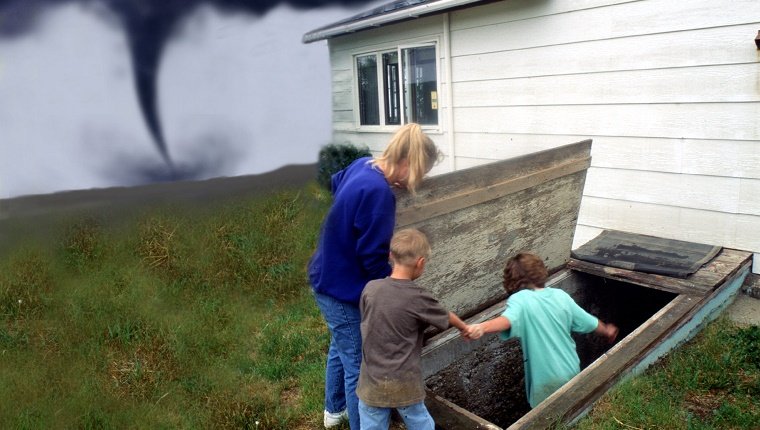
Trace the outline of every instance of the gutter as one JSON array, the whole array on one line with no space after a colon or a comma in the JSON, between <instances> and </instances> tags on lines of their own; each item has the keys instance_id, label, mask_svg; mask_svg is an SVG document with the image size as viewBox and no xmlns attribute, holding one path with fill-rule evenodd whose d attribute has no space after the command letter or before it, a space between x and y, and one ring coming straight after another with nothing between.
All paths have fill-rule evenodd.
<instances>
[{"instance_id":1,"label":"gutter","mask_svg":"<svg viewBox=\"0 0 760 430\"><path fill-rule=\"evenodd\" d=\"M401 21L418 18L418 17L468 5L480 1L478 0L440 0L435 2L422 4L399 10L389 12L385 14L372 16L356 21L339 23L330 25L317 29L305 34L302 39L302 43L309 43L331 38L345 34L385 25Z\"/></svg>"}]
</instances>

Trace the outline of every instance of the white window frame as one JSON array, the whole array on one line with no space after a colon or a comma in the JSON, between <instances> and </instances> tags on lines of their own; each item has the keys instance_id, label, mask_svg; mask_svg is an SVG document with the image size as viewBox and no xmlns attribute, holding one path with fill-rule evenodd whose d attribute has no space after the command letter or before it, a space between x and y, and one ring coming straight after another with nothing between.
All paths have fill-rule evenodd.
<instances>
[{"instance_id":1,"label":"white window frame","mask_svg":"<svg viewBox=\"0 0 760 430\"><path fill-rule=\"evenodd\" d=\"M352 84L354 119L356 131L365 132L390 132L406 123L404 114L405 108L404 85L402 49L432 46L435 48L436 78L436 90L438 94L437 124L420 125L425 131L440 132L441 128L441 106L442 102L441 95L440 42L439 38L429 39L408 41L401 43L379 47L370 51L364 50L352 52L351 56L353 77ZM362 125L360 115L360 104L358 87L359 83L358 76L357 58L375 54L377 69L377 73L379 113L379 125ZM382 59L383 53L396 52L398 57L399 65L399 92L400 124L385 124L384 69Z\"/></svg>"}]
</instances>

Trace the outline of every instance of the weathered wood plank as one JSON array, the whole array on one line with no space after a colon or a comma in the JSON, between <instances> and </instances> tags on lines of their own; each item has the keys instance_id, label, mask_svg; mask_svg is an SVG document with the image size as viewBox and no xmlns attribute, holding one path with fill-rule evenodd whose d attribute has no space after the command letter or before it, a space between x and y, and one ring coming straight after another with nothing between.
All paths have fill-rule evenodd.
<instances>
[{"instance_id":1,"label":"weathered wood plank","mask_svg":"<svg viewBox=\"0 0 760 430\"><path fill-rule=\"evenodd\" d=\"M643 286L681 294L703 294L712 290L723 282L735 269L738 263L746 259L750 254L746 252L729 249L723 249L716 257L696 272L688 277L683 279L670 277L656 274L645 273L601 265L571 258L566 267L602 277L631 283Z\"/></svg>"},{"instance_id":2,"label":"weathered wood plank","mask_svg":"<svg viewBox=\"0 0 760 430\"><path fill-rule=\"evenodd\" d=\"M554 150L482 166L476 169L431 178L415 198L403 195L399 198L397 214L397 228L415 227L424 231L430 238L433 250L425 274L419 282L428 289L449 309L466 317L502 299L501 274L504 263L509 256L521 250L530 250L542 256L550 270L555 270L567 262L577 217L591 142L584 141ZM524 189L526 182L532 187Z\"/></svg>"},{"instance_id":3,"label":"weathered wood plank","mask_svg":"<svg viewBox=\"0 0 760 430\"><path fill-rule=\"evenodd\" d=\"M424 276L419 279L420 284L429 289L441 302L452 310L466 316L496 301L504 293L501 284L501 272L507 257L521 250L531 250L544 258L549 269L561 266L567 261L575 223L575 205L579 203L577 195L582 191L582 177L584 172L578 172L523 191L481 204L476 208L469 208L409 225L423 230L431 240L433 250Z\"/></svg>"},{"instance_id":4,"label":"weathered wood plank","mask_svg":"<svg viewBox=\"0 0 760 430\"><path fill-rule=\"evenodd\" d=\"M697 294L706 292L710 289L709 285L692 284L684 280L655 274L649 274L623 269L601 265L585 261L577 260L572 258L568 263L568 268L599 276L610 279L618 280L645 287L649 287L679 294Z\"/></svg>"},{"instance_id":5,"label":"weathered wood plank","mask_svg":"<svg viewBox=\"0 0 760 430\"><path fill-rule=\"evenodd\" d=\"M724 248L718 255L697 272L687 278L688 281L706 283L712 281L714 285L713 289L726 282L727 278L736 272L738 266L742 265L746 261L751 258L751 253L746 251Z\"/></svg>"},{"instance_id":6,"label":"weathered wood plank","mask_svg":"<svg viewBox=\"0 0 760 430\"><path fill-rule=\"evenodd\" d=\"M467 191L427 203L416 205L399 214L397 220L398 226L404 226L473 206L482 203L500 198L509 194L515 193L540 184L544 182L586 170L590 165L590 157L584 159L572 161L502 182L485 186L476 190Z\"/></svg>"},{"instance_id":7,"label":"weathered wood plank","mask_svg":"<svg viewBox=\"0 0 760 430\"><path fill-rule=\"evenodd\" d=\"M437 176L427 179L415 197L403 192L398 195L397 212L398 216L404 216L405 212L414 211L416 206L427 204L437 200L446 199L453 195L458 195L471 191L476 191L486 187L574 161L585 160L589 157L592 143L590 138L576 143L557 146L547 150L535 152L481 166L476 169L457 170L456 174Z\"/></svg>"},{"instance_id":8,"label":"weathered wood plank","mask_svg":"<svg viewBox=\"0 0 760 430\"><path fill-rule=\"evenodd\" d=\"M476 415L475 415L428 390L426 393L425 404L431 415L435 417L436 425L442 428L448 429L495 430L501 430L501 428Z\"/></svg>"}]
</instances>

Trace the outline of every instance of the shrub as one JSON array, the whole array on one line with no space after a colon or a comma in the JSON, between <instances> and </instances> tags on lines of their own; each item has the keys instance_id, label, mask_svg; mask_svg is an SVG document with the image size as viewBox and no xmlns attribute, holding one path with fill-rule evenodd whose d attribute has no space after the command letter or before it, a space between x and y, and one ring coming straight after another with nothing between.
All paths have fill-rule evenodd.
<instances>
[{"instance_id":1,"label":"shrub","mask_svg":"<svg viewBox=\"0 0 760 430\"><path fill-rule=\"evenodd\" d=\"M331 186L331 176L346 167L354 161L359 158L372 155L368 147L362 147L360 148L350 144L330 144L323 147L319 153L317 182L322 186L329 190Z\"/></svg>"}]
</instances>

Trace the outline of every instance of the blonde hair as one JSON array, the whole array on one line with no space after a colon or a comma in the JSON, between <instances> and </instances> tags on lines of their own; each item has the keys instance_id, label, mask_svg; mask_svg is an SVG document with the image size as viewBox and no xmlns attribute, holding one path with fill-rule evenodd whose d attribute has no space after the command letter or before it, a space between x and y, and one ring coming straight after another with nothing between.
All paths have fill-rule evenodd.
<instances>
[{"instance_id":1,"label":"blonde hair","mask_svg":"<svg viewBox=\"0 0 760 430\"><path fill-rule=\"evenodd\" d=\"M383 164L386 177L393 177L401 161L406 159L409 164L409 175L407 179L407 187L412 194L421 183L424 176L441 159L442 154L431 139L424 133L419 125L415 123L410 123L401 127L393 136L381 156L377 157L372 161L373 165Z\"/></svg>"},{"instance_id":2,"label":"blonde hair","mask_svg":"<svg viewBox=\"0 0 760 430\"><path fill-rule=\"evenodd\" d=\"M431 251L431 247L425 234L416 229L411 228L401 230L395 233L391 239L390 248L391 257L394 263L406 266L413 266L418 258L428 258Z\"/></svg>"}]
</instances>

